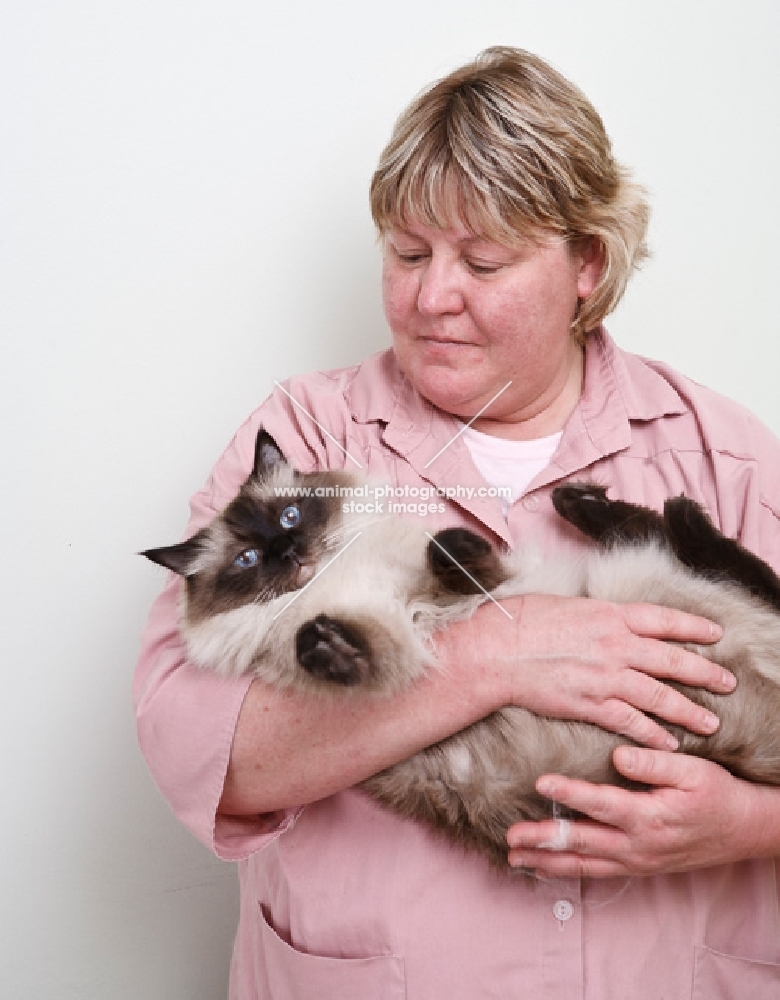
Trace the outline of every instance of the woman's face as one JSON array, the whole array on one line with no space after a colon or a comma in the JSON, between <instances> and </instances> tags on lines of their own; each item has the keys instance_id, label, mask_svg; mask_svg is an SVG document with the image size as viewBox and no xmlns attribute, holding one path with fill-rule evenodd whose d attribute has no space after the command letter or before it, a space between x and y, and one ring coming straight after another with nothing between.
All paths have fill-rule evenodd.
<instances>
[{"instance_id":1,"label":"woman's face","mask_svg":"<svg viewBox=\"0 0 780 1000\"><path fill-rule=\"evenodd\" d=\"M464 227L440 229L419 223L406 227L390 229L384 236L383 301L398 363L420 393L434 405L468 421L500 392L499 396L473 426L501 437L539 437L560 430L579 399L582 381L582 351L569 332L579 299L588 297L598 283L602 256L590 246L575 252L559 237L541 245L531 243L513 248L474 236Z\"/></svg>"}]
</instances>

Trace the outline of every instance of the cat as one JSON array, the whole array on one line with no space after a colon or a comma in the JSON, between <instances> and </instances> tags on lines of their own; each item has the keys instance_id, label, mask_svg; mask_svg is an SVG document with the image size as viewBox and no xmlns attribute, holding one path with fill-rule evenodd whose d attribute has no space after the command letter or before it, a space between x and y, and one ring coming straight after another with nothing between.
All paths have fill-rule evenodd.
<instances>
[{"instance_id":1,"label":"cat","mask_svg":"<svg viewBox=\"0 0 780 1000\"><path fill-rule=\"evenodd\" d=\"M373 513L342 500L366 481L346 471L303 474L290 467L272 437L262 430L257 435L254 468L235 499L206 527L181 544L144 551L143 555L184 577L181 631L192 661L225 676L253 673L268 685L320 692L322 696L392 695L435 666L429 640L436 629L472 613L489 595L496 600L529 592L589 596L613 602L643 601L683 609L720 622L725 634L714 646L690 647L729 668L739 678L736 690L727 696L678 685L688 696L717 714L721 721L718 733L706 738L667 724L680 742L680 751L711 758L742 778L780 785L780 580L763 561L717 531L701 508L685 496L667 500L662 516L646 508L608 499L601 485L568 483L552 491L553 504L560 515L598 543L582 558L544 558L530 551L502 555L480 536L460 527L428 535L415 520ZM363 782L363 789L404 816L429 823L463 846L479 850L501 868L507 865L506 831L514 821L549 817L551 806L533 787L539 774L556 772L594 782L632 786L611 765L612 750L628 740L588 724L539 717L519 707L507 707Z\"/></svg>"}]
</instances>

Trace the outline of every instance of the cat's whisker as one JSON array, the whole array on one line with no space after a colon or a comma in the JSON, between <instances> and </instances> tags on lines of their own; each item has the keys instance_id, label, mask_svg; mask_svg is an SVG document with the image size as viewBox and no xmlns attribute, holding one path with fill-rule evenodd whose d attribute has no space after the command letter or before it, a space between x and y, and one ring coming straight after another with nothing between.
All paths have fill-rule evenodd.
<instances>
[{"instance_id":1,"label":"cat's whisker","mask_svg":"<svg viewBox=\"0 0 780 1000\"><path fill-rule=\"evenodd\" d=\"M354 537L356 530L354 526L342 524L334 528L325 536L324 543L324 547L325 551L329 551L345 543L350 537ZM378 517L360 522L360 528L357 533L368 530L381 522L382 518Z\"/></svg>"},{"instance_id":2,"label":"cat's whisker","mask_svg":"<svg viewBox=\"0 0 780 1000\"><path fill-rule=\"evenodd\" d=\"M346 551L346 549L361 536L362 531L358 531L353 537L329 562L325 564L305 586L296 592L290 601L283 609L273 616L272 621L274 621L282 614Z\"/></svg>"}]
</instances>

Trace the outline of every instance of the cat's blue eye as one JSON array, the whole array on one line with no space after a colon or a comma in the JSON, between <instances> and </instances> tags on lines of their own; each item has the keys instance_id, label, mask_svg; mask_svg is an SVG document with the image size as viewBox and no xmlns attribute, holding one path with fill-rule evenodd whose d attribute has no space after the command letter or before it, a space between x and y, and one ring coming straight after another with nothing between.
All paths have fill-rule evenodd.
<instances>
[{"instance_id":1,"label":"cat's blue eye","mask_svg":"<svg viewBox=\"0 0 780 1000\"><path fill-rule=\"evenodd\" d=\"M260 554L258 550L254 548L250 548L241 552L233 561L233 565L240 569L247 569L256 566L260 560Z\"/></svg>"},{"instance_id":2,"label":"cat's blue eye","mask_svg":"<svg viewBox=\"0 0 780 1000\"><path fill-rule=\"evenodd\" d=\"M287 530L294 528L300 523L301 517L301 513L297 505L290 505L283 510L280 516L280 523L283 528Z\"/></svg>"}]
</instances>

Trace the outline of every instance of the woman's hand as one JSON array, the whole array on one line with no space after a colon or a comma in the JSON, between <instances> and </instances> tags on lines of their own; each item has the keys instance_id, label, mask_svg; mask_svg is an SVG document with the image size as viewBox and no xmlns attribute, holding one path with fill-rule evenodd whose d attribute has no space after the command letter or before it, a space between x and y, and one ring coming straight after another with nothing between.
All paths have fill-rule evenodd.
<instances>
[{"instance_id":1,"label":"woman's hand","mask_svg":"<svg viewBox=\"0 0 780 1000\"><path fill-rule=\"evenodd\" d=\"M719 665L662 639L710 644L720 639L722 629L708 620L669 608L640 604L619 605L582 598L528 595L503 601L501 608L487 602L470 620L453 625L437 635L437 656L457 673L460 666L468 677L454 679L471 690L481 674L500 691L502 705L515 704L541 715L586 721L657 749L675 749L677 741L645 712L705 735L717 730L717 718L662 681L667 678L723 694L733 689L736 679Z\"/></svg>"},{"instance_id":2,"label":"woman's hand","mask_svg":"<svg viewBox=\"0 0 780 1000\"><path fill-rule=\"evenodd\" d=\"M591 600L554 598L532 595L523 599L517 648L521 667L532 665L539 681L551 671L556 675L559 698L568 700L572 718L580 718L648 745L672 750L677 744L646 712L699 733L712 733L718 728L717 718L659 679L670 679L722 693L732 690L736 682L733 676L715 663L663 640L685 640L707 644L719 640L723 631L713 622L672 609L651 605L617 605ZM551 711L521 702L541 714L559 715ZM580 705L586 709L586 714L574 714ZM522 669L522 683L527 683L526 670Z\"/></svg>"},{"instance_id":3,"label":"woman's hand","mask_svg":"<svg viewBox=\"0 0 780 1000\"><path fill-rule=\"evenodd\" d=\"M517 823L507 833L510 864L533 869L541 876L575 877L580 876L601 877L658 874L727 863L752 857L771 856L780 853L780 790L739 780L715 763L690 756L624 745L613 752L616 769L633 780L653 786L650 791L630 791L547 774L537 781L538 791L560 804L587 815L591 819L574 821L556 820Z\"/></svg>"}]
</instances>

